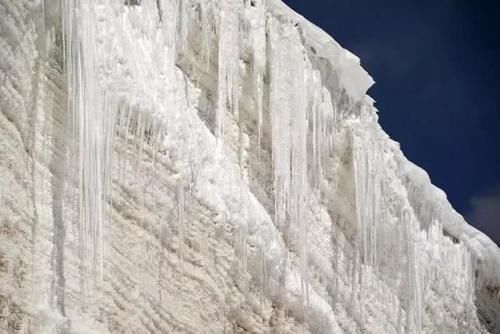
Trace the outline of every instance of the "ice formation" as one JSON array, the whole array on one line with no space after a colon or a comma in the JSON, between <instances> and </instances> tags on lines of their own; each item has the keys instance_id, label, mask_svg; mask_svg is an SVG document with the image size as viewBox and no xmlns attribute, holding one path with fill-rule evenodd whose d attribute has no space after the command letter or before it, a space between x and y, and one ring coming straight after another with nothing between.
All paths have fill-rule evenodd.
<instances>
[{"instance_id":1,"label":"ice formation","mask_svg":"<svg viewBox=\"0 0 500 334\"><path fill-rule=\"evenodd\" d=\"M56 0L52 1L0 0L0 328L5 332L44 333L244 333L500 333L500 250L490 239L467 224L449 204L444 193L432 185L426 173L405 158L398 147L379 127L374 101L365 93L374 81L361 67L359 60L319 29L277 0Z\"/></svg>"}]
</instances>

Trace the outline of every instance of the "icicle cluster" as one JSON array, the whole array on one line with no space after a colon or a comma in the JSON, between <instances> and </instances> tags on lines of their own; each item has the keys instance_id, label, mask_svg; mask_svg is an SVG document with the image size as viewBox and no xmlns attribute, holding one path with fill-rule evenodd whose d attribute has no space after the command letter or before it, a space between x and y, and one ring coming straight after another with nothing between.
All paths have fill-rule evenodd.
<instances>
[{"instance_id":1,"label":"icicle cluster","mask_svg":"<svg viewBox=\"0 0 500 334\"><path fill-rule=\"evenodd\" d=\"M381 153L376 139L372 133L372 128L368 127L364 131L359 139L354 135L351 136L351 141L353 153L353 161L355 192L356 222L359 235L358 242L362 263L372 266L377 266L377 228L380 223L379 208L381 205L380 199L381 185L381 173L380 168L383 166L381 158ZM366 150L365 147L372 147L372 150Z\"/></svg>"},{"instance_id":2,"label":"icicle cluster","mask_svg":"<svg viewBox=\"0 0 500 334\"><path fill-rule=\"evenodd\" d=\"M156 278L161 305L166 263L188 281L210 266L216 275L229 275L230 283L227 287L214 276L211 284L228 289L206 298L224 298L224 316L238 314L240 321L249 308L269 324L272 317L296 317L299 327L313 332L368 331L417 333L428 332L431 321L427 305L436 305L435 291L452 290L462 316L457 327L466 332L479 327L476 315L476 255L466 243L445 234L447 221L433 203L418 202L427 180L415 171L379 127L373 101L364 95L370 79L360 68L357 59L313 27L274 0L174 0L110 2L95 0L62 1L64 52L70 121L67 159L71 168L62 186L74 192L74 200L54 199L73 210L78 229L78 253L82 287L86 290L89 282L103 276L106 224L117 217L139 226L146 255L160 254ZM220 243L224 250L192 238L191 225L202 235ZM139 278L141 289L146 290L149 278L146 259ZM257 289L259 307L245 305ZM161 240L159 252L148 251L155 238ZM383 297L389 312L372 301ZM374 323L383 316L388 327ZM163 253L176 252L175 262ZM45 75L37 68L37 81ZM35 93L33 105L38 106L39 98ZM48 56L42 53L38 67ZM130 208L129 216L120 213Z\"/></svg>"},{"instance_id":3,"label":"icicle cluster","mask_svg":"<svg viewBox=\"0 0 500 334\"><path fill-rule=\"evenodd\" d=\"M240 32L239 28L240 22L239 16L242 8L240 0L224 0L219 2L220 7L219 11L218 40L218 85L217 90L218 92L216 118L216 135L220 146L223 142L224 130L224 118L227 111L239 117L239 69L240 51L239 44Z\"/></svg>"},{"instance_id":4,"label":"icicle cluster","mask_svg":"<svg viewBox=\"0 0 500 334\"><path fill-rule=\"evenodd\" d=\"M75 166L78 180L78 211L81 265L81 269L84 276L97 273L102 277L103 264L102 260L103 248L103 222L105 218L105 204L109 197L108 191L110 177L113 125L113 110L104 110L102 92L97 81L98 71L96 63L96 4L93 0L84 2L76 0L63 2L64 26L66 41L66 66L68 77L69 107L73 116L72 128L74 135L74 152L77 162Z\"/></svg>"}]
</instances>

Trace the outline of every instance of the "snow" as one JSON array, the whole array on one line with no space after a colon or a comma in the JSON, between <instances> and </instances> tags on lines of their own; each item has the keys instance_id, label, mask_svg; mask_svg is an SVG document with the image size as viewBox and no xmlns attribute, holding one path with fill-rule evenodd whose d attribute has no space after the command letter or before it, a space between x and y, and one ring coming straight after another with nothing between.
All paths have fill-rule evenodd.
<instances>
[{"instance_id":1,"label":"snow","mask_svg":"<svg viewBox=\"0 0 500 334\"><path fill-rule=\"evenodd\" d=\"M315 26L277 0L167 0L131 2L94 0L56 3L0 0L0 82L0 134L1 216L5 220L0 233L0 328L42 332L229 332L394 333L453 332L482 333L499 331L500 250L488 237L467 224L449 204L444 193L432 185L427 174L407 160L398 147L379 126L373 100L365 94L374 81L360 65L360 60Z\"/></svg>"}]
</instances>

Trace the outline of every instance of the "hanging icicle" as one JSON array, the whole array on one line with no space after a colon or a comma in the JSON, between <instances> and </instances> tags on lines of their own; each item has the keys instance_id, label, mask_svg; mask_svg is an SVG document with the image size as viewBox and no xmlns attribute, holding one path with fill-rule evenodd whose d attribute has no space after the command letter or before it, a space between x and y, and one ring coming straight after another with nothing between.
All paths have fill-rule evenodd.
<instances>
[{"instance_id":1,"label":"hanging icicle","mask_svg":"<svg viewBox=\"0 0 500 334\"><path fill-rule=\"evenodd\" d=\"M181 174L178 179L177 190L177 220L178 242L179 269L182 278L184 271L184 243L185 233L186 219L185 214L186 210L185 203L185 189L184 178Z\"/></svg>"},{"instance_id":2,"label":"hanging icicle","mask_svg":"<svg viewBox=\"0 0 500 334\"><path fill-rule=\"evenodd\" d=\"M252 94L254 101L254 105L257 116L257 124L258 128L257 133L257 151L258 157L260 160L262 135L264 84L264 75L266 63L266 17L265 12L266 8L263 0L259 1L254 1L252 5L248 8L251 12L249 35L250 42L252 49Z\"/></svg>"},{"instance_id":3,"label":"hanging icicle","mask_svg":"<svg viewBox=\"0 0 500 334\"><path fill-rule=\"evenodd\" d=\"M304 304L308 298L307 265L307 225L305 213L305 205L308 193L307 174L307 99L305 85L306 79L305 75L306 69L305 54L300 42L300 37L296 26L292 24L281 24L271 19L268 23L268 29L271 47L271 61L270 103L272 130L272 157L274 177L275 217L275 223L285 239L296 239L299 258L299 267L301 275L301 284ZM290 234L295 231L295 235Z\"/></svg>"},{"instance_id":4,"label":"hanging icicle","mask_svg":"<svg viewBox=\"0 0 500 334\"><path fill-rule=\"evenodd\" d=\"M406 331L409 333L413 333L418 334L422 332L422 298L422 278L419 260L417 253L418 248L418 227L412 217L411 211L407 208L403 208L402 213L401 222L404 233L404 246L406 261L406 275L405 279L407 296L406 311Z\"/></svg>"},{"instance_id":5,"label":"hanging icicle","mask_svg":"<svg viewBox=\"0 0 500 334\"><path fill-rule=\"evenodd\" d=\"M109 185L111 144L112 138L103 134L112 132L114 120L113 110L103 110L103 96L97 81L96 50L96 28L97 24L95 12L96 6L95 1L84 1L72 0L63 3L64 20L64 33L66 45L66 70L68 77L69 106L73 116L74 152L77 156L76 162L77 166L79 222L79 250L82 276L84 280L89 274L102 276L103 266L103 245L102 234L106 203L109 197Z\"/></svg>"},{"instance_id":6,"label":"hanging icicle","mask_svg":"<svg viewBox=\"0 0 500 334\"><path fill-rule=\"evenodd\" d=\"M216 129L215 133L218 143L218 151L220 152L224 139L224 121L226 112L233 113L238 119L239 115L239 57L240 53L239 42L239 32L240 19L239 19L241 4L239 0L222 0L220 3L218 35L218 94L216 114Z\"/></svg>"}]
</instances>

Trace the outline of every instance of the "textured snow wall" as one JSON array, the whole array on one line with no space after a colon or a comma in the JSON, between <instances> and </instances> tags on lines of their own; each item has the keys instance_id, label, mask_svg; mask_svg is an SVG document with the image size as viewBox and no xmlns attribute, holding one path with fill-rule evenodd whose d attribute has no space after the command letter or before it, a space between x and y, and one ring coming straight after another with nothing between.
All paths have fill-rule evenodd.
<instances>
[{"instance_id":1,"label":"textured snow wall","mask_svg":"<svg viewBox=\"0 0 500 334\"><path fill-rule=\"evenodd\" d=\"M10 333L377 333L500 333L500 250L490 239L467 224L450 206L444 193L432 185L426 173L408 161L377 123L377 112L366 92L374 81L359 65L359 60L328 36L277 0L0 0L0 331Z\"/></svg>"}]
</instances>

